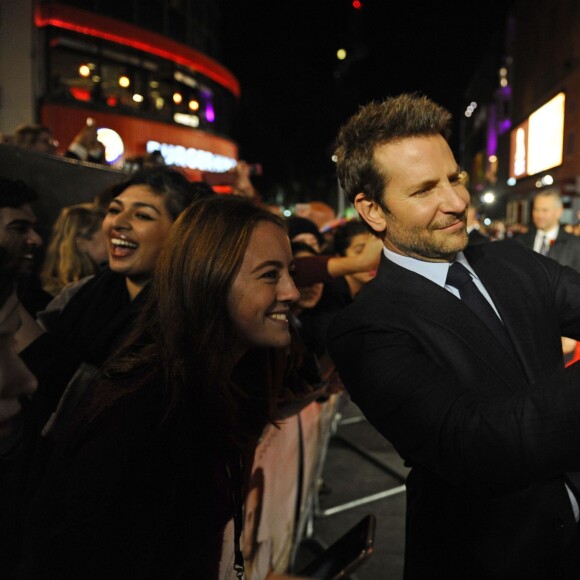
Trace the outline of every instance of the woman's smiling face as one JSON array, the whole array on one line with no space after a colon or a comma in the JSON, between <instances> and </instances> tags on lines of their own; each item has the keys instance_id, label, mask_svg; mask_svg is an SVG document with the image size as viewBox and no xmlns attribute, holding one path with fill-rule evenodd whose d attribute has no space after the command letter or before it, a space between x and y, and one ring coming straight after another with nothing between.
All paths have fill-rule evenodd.
<instances>
[{"instance_id":1,"label":"woman's smiling face","mask_svg":"<svg viewBox=\"0 0 580 580\"><path fill-rule=\"evenodd\" d=\"M264 221L256 226L252 234L239 271L234 280L228 299L228 310L237 333L235 351L239 356L251 347L283 347L290 344L290 336L288 326L288 316L290 305L299 298L299 293L292 279L293 259L287 234L282 228L275 224Z\"/></svg>"},{"instance_id":2,"label":"woman's smiling face","mask_svg":"<svg viewBox=\"0 0 580 580\"><path fill-rule=\"evenodd\" d=\"M165 206L164 197L154 193L147 185L134 185L129 187L110 202L108 212L103 222L103 227L109 254L109 263L112 270L125 276L138 285L144 285L151 279L158 256L167 239L173 221Z\"/></svg>"}]
</instances>

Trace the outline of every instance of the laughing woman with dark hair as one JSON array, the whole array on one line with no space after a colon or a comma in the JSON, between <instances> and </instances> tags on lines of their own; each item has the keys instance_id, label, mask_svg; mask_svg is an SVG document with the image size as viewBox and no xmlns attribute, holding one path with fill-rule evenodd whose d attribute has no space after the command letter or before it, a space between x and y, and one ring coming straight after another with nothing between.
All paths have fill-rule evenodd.
<instances>
[{"instance_id":1,"label":"laughing woman with dark hair","mask_svg":"<svg viewBox=\"0 0 580 580\"><path fill-rule=\"evenodd\" d=\"M103 362L128 332L144 301L154 270L157 258L167 239L170 228L180 213L200 196L182 172L168 167L160 167L135 174L114 188L102 226L108 253L109 266L94 276L68 286L38 316L40 324L47 332L21 352L23 358L38 377L39 387L33 399L29 415L29 429L32 438L42 430L46 435L54 429L56 414L62 424L65 406L57 407L64 392L78 394L90 378L97 373Z\"/></svg>"},{"instance_id":2,"label":"laughing woman with dark hair","mask_svg":"<svg viewBox=\"0 0 580 580\"><path fill-rule=\"evenodd\" d=\"M242 566L239 538L245 487L256 441L267 424L275 419L277 394L267 373L248 375L248 369L266 369L263 356L272 349L286 351L291 341L288 325L289 306L299 297L291 276L292 258L284 221L255 204L237 196L218 196L197 201L179 217L159 258L150 293L135 327L118 352L105 364L105 378L87 392L52 455L44 479L33 487L24 520L24 538L20 572L21 578L195 578L210 580L218 579L224 528L233 516L237 526L237 566ZM236 577L232 569L224 577Z\"/></svg>"}]
</instances>

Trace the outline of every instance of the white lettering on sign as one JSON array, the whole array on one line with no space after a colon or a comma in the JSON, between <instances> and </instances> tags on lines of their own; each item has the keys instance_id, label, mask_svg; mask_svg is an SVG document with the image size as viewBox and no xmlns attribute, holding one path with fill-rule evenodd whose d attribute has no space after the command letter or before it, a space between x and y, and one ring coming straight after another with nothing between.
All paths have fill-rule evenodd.
<instances>
[{"instance_id":1,"label":"white lettering on sign","mask_svg":"<svg viewBox=\"0 0 580 580\"><path fill-rule=\"evenodd\" d=\"M147 152L160 151L167 165L173 165L215 173L223 173L236 166L237 160L233 158L203 150L194 148L187 148L183 146L156 142L157 141L148 141L146 145Z\"/></svg>"}]
</instances>

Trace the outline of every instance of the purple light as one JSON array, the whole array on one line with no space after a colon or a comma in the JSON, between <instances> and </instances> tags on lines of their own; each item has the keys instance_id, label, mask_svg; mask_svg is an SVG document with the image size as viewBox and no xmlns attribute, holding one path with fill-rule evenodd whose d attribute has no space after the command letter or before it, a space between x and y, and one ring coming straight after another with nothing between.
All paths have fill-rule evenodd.
<instances>
[{"instance_id":1,"label":"purple light","mask_svg":"<svg viewBox=\"0 0 580 580\"><path fill-rule=\"evenodd\" d=\"M205 105L205 117L208 123L213 123L215 120L215 111L213 106L212 97L212 93L209 91L201 89L200 95L204 101Z\"/></svg>"},{"instance_id":2,"label":"purple light","mask_svg":"<svg viewBox=\"0 0 580 580\"><path fill-rule=\"evenodd\" d=\"M512 124L510 119L505 119L500 123L499 127L500 129L500 133L502 134L511 129Z\"/></svg>"},{"instance_id":3,"label":"purple light","mask_svg":"<svg viewBox=\"0 0 580 580\"><path fill-rule=\"evenodd\" d=\"M212 103L208 102L206 106L205 114L206 118L207 121L211 123L215 121L215 114Z\"/></svg>"}]
</instances>

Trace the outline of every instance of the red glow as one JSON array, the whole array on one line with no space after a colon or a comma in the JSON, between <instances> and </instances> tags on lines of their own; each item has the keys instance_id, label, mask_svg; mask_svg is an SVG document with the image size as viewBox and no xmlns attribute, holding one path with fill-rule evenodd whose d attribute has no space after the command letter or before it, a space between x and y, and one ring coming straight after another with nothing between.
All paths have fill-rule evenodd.
<instances>
[{"instance_id":1,"label":"red glow","mask_svg":"<svg viewBox=\"0 0 580 580\"><path fill-rule=\"evenodd\" d=\"M69 90L72 96L76 99L82 101L89 102L91 99L91 95L89 90L77 87L71 87Z\"/></svg>"},{"instance_id":2,"label":"red glow","mask_svg":"<svg viewBox=\"0 0 580 580\"><path fill-rule=\"evenodd\" d=\"M353 0L352 5L354 8L358 10L358 9L362 8L362 3L359 1L361 0Z\"/></svg>"},{"instance_id":3,"label":"red glow","mask_svg":"<svg viewBox=\"0 0 580 580\"><path fill-rule=\"evenodd\" d=\"M106 100L106 104L110 107L116 107L118 104L118 98L114 96L108 96Z\"/></svg>"},{"instance_id":4,"label":"red glow","mask_svg":"<svg viewBox=\"0 0 580 580\"><path fill-rule=\"evenodd\" d=\"M130 24L79 9L54 3L48 4L37 4L35 11L35 25L39 27L52 26L99 38L155 55L200 72L215 81L238 97L240 96L240 88L239 83L232 73L216 61L199 52L173 40Z\"/></svg>"},{"instance_id":5,"label":"red glow","mask_svg":"<svg viewBox=\"0 0 580 580\"><path fill-rule=\"evenodd\" d=\"M233 190L231 186L227 185L213 185L212 188L216 193L221 194L232 194Z\"/></svg>"}]
</instances>

